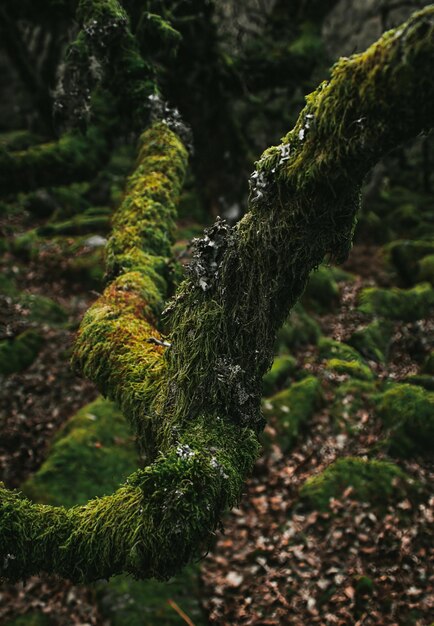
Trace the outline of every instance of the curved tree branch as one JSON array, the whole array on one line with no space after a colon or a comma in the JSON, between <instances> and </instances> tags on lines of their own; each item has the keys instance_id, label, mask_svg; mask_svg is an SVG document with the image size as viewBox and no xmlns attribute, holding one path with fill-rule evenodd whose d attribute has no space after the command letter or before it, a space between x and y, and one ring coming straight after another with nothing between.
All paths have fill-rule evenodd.
<instances>
[{"instance_id":1,"label":"curved tree branch","mask_svg":"<svg viewBox=\"0 0 434 626\"><path fill-rule=\"evenodd\" d=\"M168 248L163 231L149 229L162 211L165 233L185 165L185 153L174 133L159 125L143 136L147 144L117 218L108 254L109 268L120 274L85 318L76 348L76 362L112 397L116 397L143 437L151 436L151 464L134 474L115 494L69 509L36 505L5 489L0 490L0 570L3 576L15 580L43 570L85 582L125 571L140 577L170 577L208 543L225 507L233 505L258 452L260 378L270 363L274 333L304 288L309 272L328 253L339 260L346 256L351 240L361 181L376 160L395 145L426 128L432 122L434 82L432 78L434 6L415 14L405 25L385 35L365 53L337 62L330 80L309 96L294 130L261 157L252 180L251 210L233 230L219 220L197 244L197 259L169 311L173 331L165 365L160 363L162 347L154 343L140 347L137 342L159 336L153 329L153 316L158 313L163 295L154 258L166 255ZM164 377L157 385L144 378L158 371ZM148 416L153 427L141 429ZM138 219L137 228L133 217L137 201ZM145 244L149 258L140 248Z\"/></svg>"}]
</instances>

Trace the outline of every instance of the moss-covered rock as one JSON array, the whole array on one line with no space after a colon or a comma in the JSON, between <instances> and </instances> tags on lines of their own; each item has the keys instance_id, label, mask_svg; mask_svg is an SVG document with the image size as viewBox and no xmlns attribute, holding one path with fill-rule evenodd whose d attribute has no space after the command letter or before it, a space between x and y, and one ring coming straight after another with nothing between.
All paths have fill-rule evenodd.
<instances>
[{"instance_id":1,"label":"moss-covered rock","mask_svg":"<svg viewBox=\"0 0 434 626\"><path fill-rule=\"evenodd\" d=\"M387 262L394 270L405 285L413 285L421 279L419 262L428 255L434 254L434 240L398 240L387 244L384 248L384 254Z\"/></svg>"},{"instance_id":2,"label":"moss-covered rock","mask_svg":"<svg viewBox=\"0 0 434 626\"><path fill-rule=\"evenodd\" d=\"M39 333L32 329L28 329L14 338L1 340L0 343L0 374L7 375L24 370L33 363L37 356L43 343L43 338Z\"/></svg>"},{"instance_id":3,"label":"moss-covered rock","mask_svg":"<svg viewBox=\"0 0 434 626\"><path fill-rule=\"evenodd\" d=\"M301 304L297 304L292 311L288 319L278 333L276 345L277 352L281 354L292 350L307 344L316 344L321 334L320 328L318 324L304 309Z\"/></svg>"},{"instance_id":4,"label":"moss-covered rock","mask_svg":"<svg viewBox=\"0 0 434 626\"><path fill-rule=\"evenodd\" d=\"M333 358L335 359L328 359L325 364L325 368L339 374L347 375L357 379L369 381L374 379L374 374L368 365L362 363L358 360L351 360L351 361Z\"/></svg>"},{"instance_id":5,"label":"moss-covered rock","mask_svg":"<svg viewBox=\"0 0 434 626\"><path fill-rule=\"evenodd\" d=\"M337 283L330 268L322 266L311 274L303 296L303 303L320 313L324 313L334 309L339 305L339 288Z\"/></svg>"},{"instance_id":6,"label":"moss-covered rock","mask_svg":"<svg viewBox=\"0 0 434 626\"><path fill-rule=\"evenodd\" d=\"M276 356L270 371L263 377L263 395L267 396L275 392L285 384L289 380L290 375L294 373L297 367L297 362L295 358L289 355Z\"/></svg>"},{"instance_id":7,"label":"moss-covered rock","mask_svg":"<svg viewBox=\"0 0 434 626\"><path fill-rule=\"evenodd\" d=\"M78 282L85 288L98 290L102 288L104 284L105 273L104 266L104 253L102 247L95 247L86 252L70 259L66 266L64 271L65 277Z\"/></svg>"},{"instance_id":8,"label":"moss-covered rock","mask_svg":"<svg viewBox=\"0 0 434 626\"><path fill-rule=\"evenodd\" d=\"M428 391L434 391L434 376L427 374L419 374L417 375L409 376L404 378L401 382L422 387Z\"/></svg>"},{"instance_id":9,"label":"moss-covered rock","mask_svg":"<svg viewBox=\"0 0 434 626\"><path fill-rule=\"evenodd\" d=\"M128 424L120 412L112 402L99 398L75 414L57 434L47 459L37 473L22 486L23 492L34 500L47 504L70 506L83 503L95 496L101 496L111 493L137 466L137 454Z\"/></svg>"},{"instance_id":10,"label":"moss-covered rock","mask_svg":"<svg viewBox=\"0 0 434 626\"><path fill-rule=\"evenodd\" d=\"M434 448L434 393L430 392L419 386L406 384L393 384L382 396L378 403L377 410L388 432L387 442L391 453L398 456L410 456L416 454L431 455Z\"/></svg>"},{"instance_id":11,"label":"moss-covered rock","mask_svg":"<svg viewBox=\"0 0 434 626\"><path fill-rule=\"evenodd\" d=\"M294 444L302 428L312 416L320 404L322 398L320 381L312 375L302 380L293 384L287 389L280 392L265 401L263 407L265 415L270 418L273 426L277 432L278 442L282 449L287 450Z\"/></svg>"},{"instance_id":12,"label":"moss-covered rock","mask_svg":"<svg viewBox=\"0 0 434 626\"><path fill-rule=\"evenodd\" d=\"M390 502L397 501L405 497L414 490L414 483L399 467L390 462L364 459L356 457L344 457L332 463L321 473L306 480L300 490L300 499L310 508L323 511L328 509L331 497L339 499L347 488L352 487L351 497L364 502L368 502L374 507L381 510L385 508Z\"/></svg>"},{"instance_id":13,"label":"moss-covered rock","mask_svg":"<svg viewBox=\"0 0 434 626\"><path fill-rule=\"evenodd\" d=\"M434 254L429 254L419 261L419 276L420 280L428 282L434 287ZM434 250L434 243L433 248Z\"/></svg>"},{"instance_id":14,"label":"moss-covered rock","mask_svg":"<svg viewBox=\"0 0 434 626\"><path fill-rule=\"evenodd\" d=\"M66 323L68 316L64 308L52 299L38 294L32 294L24 292L21 292L17 298L18 302L24 306L29 312L26 319L32 322L51 324L56 325Z\"/></svg>"},{"instance_id":15,"label":"moss-covered rock","mask_svg":"<svg viewBox=\"0 0 434 626\"><path fill-rule=\"evenodd\" d=\"M375 288L367 288L362 290L359 297L360 301L359 310L364 313L370 315L377 315L388 319L397 320L401 320L406 322L415 321L429 316L434 308L434 290L429 283L421 283L410 289L405 289L393 288L389 289Z\"/></svg>"},{"instance_id":16,"label":"moss-covered rock","mask_svg":"<svg viewBox=\"0 0 434 626\"><path fill-rule=\"evenodd\" d=\"M352 273L345 270L338 266L331 266L328 268L332 277L337 283L346 282L353 282L356 280L356 276Z\"/></svg>"},{"instance_id":17,"label":"moss-covered rock","mask_svg":"<svg viewBox=\"0 0 434 626\"><path fill-rule=\"evenodd\" d=\"M393 332L393 324L387 320L378 319L373 321L365 327L357 330L349 338L348 343L357 350L361 355L367 359L382 363L386 362L388 356L388 352Z\"/></svg>"},{"instance_id":18,"label":"moss-covered rock","mask_svg":"<svg viewBox=\"0 0 434 626\"><path fill-rule=\"evenodd\" d=\"M337 359L347 361L357 361L364 362L357 350L345 343L337 341L327 337L321 337L318 343L319 353L320 359Z\"/></svg>"},{"instance_id":19,"label":"moss-covered rock","mask_svg":"<svg viewBox=\"0 0 434 626\"><path fill-rule=\"evenodd\" d=\"M428 374L434 375L434 351L432 351L427 357L423 365L422 370L423 373Z\"/></svg>"}]
</instances>

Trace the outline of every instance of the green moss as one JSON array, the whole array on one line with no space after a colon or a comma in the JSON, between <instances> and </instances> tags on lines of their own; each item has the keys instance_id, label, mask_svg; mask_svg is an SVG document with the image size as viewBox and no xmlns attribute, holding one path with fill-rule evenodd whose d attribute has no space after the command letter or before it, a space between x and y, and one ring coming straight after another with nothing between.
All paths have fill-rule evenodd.
<instances>
[{"instance_id":1,"label":"green moss","mask_svg":"<svg viewBox=\"0 0 434 626\"><path fill-rule=\"evenodd\" d=\"M354 457L346 457L337 460L330 465L321 473L308 479L302 486L300 490L300 498L310 508L323 511L328 509L330 498L341 498L347 488L352 487L351 498L369 503L378 510L384 510L389 503L401 500L414 490L412 481L399 467L392 463L383 461L370 460Z\"/></svg>"},{"instance_id":2,"label":"green moss","mask_svg":"<svg viewBox=\"0 0 434 626\"><path fill-rule=\"evenodd\" d=\"M332 277L336 283L347 282L353 282L356 280L356 276L352 273L348 272L337 266L331 266L328 268Z\"/></svg>"},{"instance_id":3,"label":"green moss","mask_svg":"<svg viewBox=\"0 0 434 626\"><path fill-rule=\"evenodd\" d=\"M277 356L274 361L270 371L263 377L263 395L267 396L277 391L278 388L283 386L289 379L290 375L294 373L297 367L297 363L295 358L289 355L284 355L282 356Z\"/></svg>"},{"instance_id":4,"label":"green moss","mask_svg":"<svg viewBox=\"0 0 434 626\"><path fill-rule=\"evenodd\" d=\"M343 374L362 380L370 381L374 379L374 374L368 366L360 362L360 360L354 361L356 360L350 361L333 358L326 361L325 366L326 369L336 372L338 374Z\"/></svg>"},{"instance_id":5,"label":"green moss","mask_svg":"<svg viewBox=\"0 0 434 626\"><path fill-rule=\"evenodd\" d=\"M5 339L0 341L0 374L4 375L8 375L15 372L19 372L31 365L36 358L42 346L44 340L40 334L33 330L29 329L12 339Z\"/></svg>"},{"instance_id":6,"label":"green moss","mask_svg":"<svg viewBox=\"0 0 434 626\"><path fill-rule=\"evenodd\" d=\"M291 351L298 348L303 345L310 344L316 344L321 334L320 328L318 324L304 309L301 304L297 304L292 311L288 319L280 329L277 336L277 351L280 353Z\"/></svg>"},{"instance_id":7,"label":"green moss","mask_svg":"<svg viewBox=\"0 0 434 626\"><path fill-rule=\"evenodd\" d=\"M425 257L434 253L434 240L399 240L391 243L384 247L384 254L389 265L395 270L402 282L406 285L411 285L421 280L430 280L421 276L419 262Z\"/></svg>"},{"instance_id":8,"label":"green moss","mask_svg":"<svg viewBox=\"0 0 434 626\"><path fill-rule=\"evenodd\" d=\"M160 452L155 462L136 472L112 495L90 500L83 506L67 508L33 504L18 494L0 487L0 512L2 519L1 550L14 554L16 558L0 565L1 574L13 580L42 571L55 572L74 581L92 581L124 572L143 578L154 576L165 580L176 573L193 558L203 553L209 547L223 511L235 504L247 473L251 471L259 450L257 438L253 430L240 428L217 416L202 416L187 424L182 432L172 433L176 441Z\"/></svg>"},{"instance_id":9,"label":"green moss","mask_svg":"<svg viewBox=\"0 0 434 626\"><path fill-rule=\"evenodd\" d=\"M322 397L320 381L317 378L310 376L299 382L294 383L287 389L276 394L263 403L264 414L273 421L271 421L277 432L277 441L283 450L287 450L294 445L302 429L313 415L316 409L320 406Z\"/></svg>"},{"instance_id":10,"label":"green moss","mask_svg":"<svg viewBox=\"0 0 434 626\"><path fill-rule=\"evenodd\" d=\"M363 362L363 361L358 351L345 343L336 341L327 337L321 337L318 344L320 358L325 359L338 359L344 361L356 361Z\"/></svg>"},{"instance_id":11,"label":"green moss","mask_svg":"<svg viewBox=\"0 0 434 626\"><path fill-rule=\"evenodd\" d=\"M158 123L143 134L137 167L128 181L124 200L113 217L113 231L106 248L106 265L110 277L118 275L84 317L75 346L73 363L82 373L96 381L100 390L118 403L124 413L131 421L150 458L154 456L158 444L154 441L151 403L162 390L164 369L163 356L165 348L157 343L162 339L155 327L164 307L164 300L168 290L167 277L169 273L167 259L170 255L174 229L175 204L179 195L186 167L187 153L179 139L165 124Z\"/></svg>"},{"instance_id":12,"label":"green moss","mask_svg":"<svg viewBox=\"0 0 434 626\"><path fill-rule=\"evenodd\" d=\"M420 374L418 375L408 376L401 380L401 382L422 387L428 391L434 391L434 376L426 374Z\"/></svg>"},{"instance_id":13,"label":"green moss","mask_svg":"<svg viewBox=\"0 0 434 626\"><path fill-rule=\"evenodd\" d=\"M100 398L83 408L68 421L55 437L47 459L37 473L22 486L23 492L32 499L42 503L68 507L78 504L83 504L92 497L108 495L137 467L137 454L130 428L120 412L112 402Z\"/></svg>"},{"instance_id":14,"label":"green moss","mask_svg":"<svg viewBox=\"0 0 434 626\"><path fill-rule=\"evenodd\" d=\"M90 210L74 217L66 221L60 222L50 222L36 229L37 235L46 237L60 235L78 235L86 233L91 233L95 231L100 232L106 232L109 230L110 220L108 215L102 214L93 214Z\"/></svg>"},{"instance_id":15,"label":"green moss","mask_svg":"<svg viewBox=\"0 0 434 626\"><path fill-rule=\"evenodd\" d=\"M103 288L105 280L104 259L103 247L98 247L83 254L68 259L64 271L64 275L71 280L79 282L84 288L99 290Z\"/></svg>"},{"instance_id":16,"label":"green moss","mask_svg":"<svg viewBox=\"0 0 434 626\"><path fill-rule=\"evenodd\" d=\"M317 311L322 313L335 309L339 304L339 287L330 268L322 266L311 274L303 296L303 303Z\"/></svg>"},{"instance_id":17,"label":"green moss","mask_svg":"<svg viewBox=\"0 0 434 626\"><path fill-rule=\"evenodd\" d=\"M348 342L352 347L356 348L361 355L366 359L375 361L384 364L387 360L389 348L393 332L393 324L385 320L374 320L365 327L357 330L353 333Z\"/></svg>"},{"instance_id":18,"label":"green moss","mask_svg":"<svg viewBox=\"0 0 434 626\"><path fill-rule=\"evenodd\" d=\"M68 316L64 308L56 302L50 298L36 294L31 294L26 292L22 292L17 296L17 300L29 311L27 318L29 321L54 325L63 324L67 321Z\"/></svg>"},{"instance_id":19,"label":"green moss","mask_svg":"<svg viewBox=\"0 0 434 626\"><path fill-rule=\"evenodd\" d=\"M434 254L430 254L422 258L419 262L419 277L421 281L426 281L430 283L434 288ZM433 245L433 251L434 249L434 243Z\"/></svg>"},{"instance_id":20,"label":"green moss","mask_svg":"<svg viewBox=\"0 0 434 626\"><path fill-rule=\"evenodd\" d=\"M434 375L434 351L432 351L427 357L423 365L422 372L428 374Z\"/></svg>"},{"instance_id":21,"label":"green moss","mask_svg":"<svg viewBox=\"0 0 434 626\"><path fill-rule=\"evenodd\" d=\"M393 384L384 394L379 401L377 411L388 433L388 444L391 453L398 456L410 456L420 454L431 455L434 447L434 393L417 386L406 384Z\"/></svg>"},{"instance_id":22,"label":"green moss","mask_svg":"<svg viewBox=\"0 0 434 626\"><path fill-rule=\"evenodd\" d=\"M388 319L397 320L401 320L406 322L413 321L428 317L434 308L434 290L429 283L421 283L410 289L402 289L394 288L390 289L372 288L367 288L362 290L359 297L359 310L369 315L377 315Z\"/></svg>"}]
</instances>

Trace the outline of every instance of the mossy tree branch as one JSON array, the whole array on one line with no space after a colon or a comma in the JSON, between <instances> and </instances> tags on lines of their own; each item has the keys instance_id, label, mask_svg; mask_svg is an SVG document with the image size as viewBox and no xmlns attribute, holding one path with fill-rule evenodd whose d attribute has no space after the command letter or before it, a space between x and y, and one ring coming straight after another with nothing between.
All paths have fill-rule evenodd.
<instances>
[{"instance_id":1,"label":"mossy tree branch","mask_svg":"<svg viewBox=\"0 0 434 626\"><path fill-rule=\"evenodd\" d=\"M434 9L432 5L416 14L405 24L387 33L364 53L341 59L333 68L331 78L310 95L294 129L283 138L281 145L269 148L259 160L251 181L250 212L232 229L219 222L198 245L196 265L192 267L191 277L180 288L169 319L172 330L172 347L168 354L170 389L167 400L167 411L184 419L204 411L228 414L238 423L257 428L262 422L259 410L261 378L271 364L275 333L306 286L310 271L321 263L326 255L341 262L349 251L359 203L361 184L369 169L391 149L431 126L434 112L434 39L433 35Z\"/></svg>"},{"instance_id":2,"label":"mossy tree branch","mask_svg":"<svg viewBox=\"0 0 434 626\"><path fill-rule=\"evenodd\" d=\"M330 80L310 95L295 127L278 146L265 151L252 178L251 210L233 230L220 220L197 245L196 261L168 312L173 334L165 363L161 358L162 348L154 344L143 346L148 336L159 338L154 326L165 294L161 279L161 257L166 257L173 203L178 192L185 164L185 150L171 130L160 125L149 130L137 171L130 180L127 196L116 218L114 233L108 249L108 265L116 278L84 320L76 349L75 363L121 404L145 442L153 462L135 473L115 494L69 509L36 505L5 489L0 490L0 572L12 581L43 570L83 582L125 571L140 577L169 577L205 547L225 507L233 505L258 452L257 432L263 427L259 411L260 378L269 365L275 332L305 286L309 272L328 254L339 260L346 256L352 236L361 182L367 171L386 151L429 126L433 113L434 9L432 5L383 37L365 53L337 62ZM159 222L161 212L163 230L149 228Z\"/></svg>"},{"instance_id":3,"label":"mossy tree branch","mask_svg":"<svg viewBox=\"0 0 434 626\"><path fill-rule=\"evenodd\" d=\"M165 124L159 123L144 133L137 167L129 181L125 199L115 216L113 234L108 244L107 263L109 272L116 277L86 315L76 343L74 361L110 397L116 399L135 427L140 441L154 462L131 476L115 494L90 501L87 505L68 509L33 504L13 492L0 488L0 574L13 581L41 571L56 573L73 580L86 581L107 577L125 571L140 577L168 577L206 548L223 510L235 503L244 480L258 453L259 445L252 431L240 429L223 418L203 414L180 431L166 421L161 408L165 366L162 359L163 347L153 341L160 336L155 326L166 295L166 260L170 252L170 233L173 227L174 203L179 193L186 167L186 151L179 139Z\"/></svg>"}]
</instances>

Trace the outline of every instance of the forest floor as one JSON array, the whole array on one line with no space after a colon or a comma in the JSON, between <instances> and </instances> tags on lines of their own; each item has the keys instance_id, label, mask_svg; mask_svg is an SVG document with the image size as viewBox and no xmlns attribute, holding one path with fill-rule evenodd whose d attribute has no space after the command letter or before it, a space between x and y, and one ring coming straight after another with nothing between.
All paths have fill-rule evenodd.
<instances>
[{"instance_id":1,"label":"forest floor","mask_svg":"<svg viewBox=\"0 0 434 626\"><path fill-rule=\"evenodd\" d=\"M262 455L237 507L225 517L224 531L217 534L215 545L197 568L174 584L148 583L125 582L109 594L98 586L80 587L58 580L32 577L27 583L0 587L0 624L10 626L64 626L72 624L99 626L156 626L173 624L268 625L293 624L430 626L434 613L433 496L434 465L422 439L432 437L432 426L423 433L412 406L431 423L434 412L434 299L428 287L424 293L430 302L418 311L396 315L394 300L389 311L360 309L360 294L375 285L390 291L394 280L387 270L380 246L355 245L342 272L324 268L313 281L278 341L276 364L266 380L263 411L268 418ZM19 211L0 218L2 282L0 286L0 342L18 348L17 340L31 329L39 338L31 355L9 373L7 360L0 387L0 478L9 488L23 487L51 454L51 444L68 418L99 395L92 384L75 376L68 366L71 344L80 319L102 285L101 252L107 228L78 228L80 235L43 235L44 220ZM372 351L378 322L386 324L380 328L380 352ZM131 607L139 595L144 598L139 613ZM374 339L361 334L369 325ZM337 478L325 470L340 467ZM97 456L101 444L96 440L92 448ZM115 485L126 476L112 476ZM363 463L353 467L354 456Z\"/></svg>"}]
</instances>

